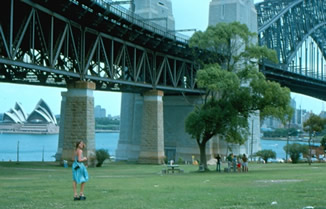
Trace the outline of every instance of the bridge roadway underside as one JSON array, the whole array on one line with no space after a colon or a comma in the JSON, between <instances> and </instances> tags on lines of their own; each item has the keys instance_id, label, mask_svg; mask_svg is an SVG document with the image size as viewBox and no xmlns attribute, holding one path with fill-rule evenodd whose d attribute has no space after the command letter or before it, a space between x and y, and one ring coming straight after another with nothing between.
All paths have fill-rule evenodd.
<instances>
[{"instance_id":1,"label":"bridge roadway underside","mask_svg":"<svg viewBox=\"0 0 326 209\"><path fill-rule=\"evenodd\" d=\"M326 82L318 79L309 77L304 75L302 75L285 70L279 68L274 65L270 65L266 64L262 66L260 66L260 70L266 77L269 80L277 82L282 86L288 87L291 91L292 92L298 93L306 95L326 101Z\"/></svg>"}]
</instances>

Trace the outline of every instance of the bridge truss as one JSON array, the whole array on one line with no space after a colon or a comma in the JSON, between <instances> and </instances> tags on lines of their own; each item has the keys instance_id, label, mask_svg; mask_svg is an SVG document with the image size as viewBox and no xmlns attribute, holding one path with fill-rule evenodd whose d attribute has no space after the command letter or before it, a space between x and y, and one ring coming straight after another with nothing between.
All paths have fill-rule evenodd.
<instances>
[{"instance_id":1,"label":"bridge truss","mask_svg":"<svg viewBox=\"0 0 326 209\"><path fill-rule=\"evenodd\" d=\"M49 86L66 87L67 83L77 80L94 81L98 90L105 90L131 92L141 92L150 89L158 89L173 93L180 92L198 93L200 91L195 88L195 75L198 68L193 61L192 55L185 40L181 37L171 32L165 31L139 19L133 14L108 4L101 0L57 0L53 1L41 0L1 0L0 17L0 82L9 82Z\"/></svg>"},{"instance_id":2,"label":"bridge truss","mask_svg":"<svg viewBox=\"0 0 326 209\"><path fill-rule=\"evenodd\" d=\"M276 50L280 63L276 65L270 63L264 62L261 69L268 79L275 80L288 87L293 91L326 100L326 69L325 65L326 49L326 1L322 0L267 0L261 3L256 4L256 8L258 16L258 32L259 44Z\"/></svg>"}]
</instances>

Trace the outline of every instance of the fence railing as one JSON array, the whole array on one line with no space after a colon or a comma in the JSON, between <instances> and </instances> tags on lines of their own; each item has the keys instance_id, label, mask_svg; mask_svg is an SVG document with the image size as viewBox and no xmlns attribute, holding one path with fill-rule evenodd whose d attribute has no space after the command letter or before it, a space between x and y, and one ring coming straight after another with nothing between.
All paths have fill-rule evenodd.
<instances>
[{"instance_id":1,"label":"fence railing","mask_svg":"<svg viewBox=\"0 0 326 209\"><path fill-rule=\"evenodd\" d=\"M160 25L149 21L145 21L144 18L123 7L119 5L114 5L110 4L110 2L106 0L91 0L94 2L114 14L121 17L130 22L143 28L170 39L187 44L189 39L189 37L183 34L178 33L171 31L167 30L169 29Z\"/></svg>"}]
</instances>

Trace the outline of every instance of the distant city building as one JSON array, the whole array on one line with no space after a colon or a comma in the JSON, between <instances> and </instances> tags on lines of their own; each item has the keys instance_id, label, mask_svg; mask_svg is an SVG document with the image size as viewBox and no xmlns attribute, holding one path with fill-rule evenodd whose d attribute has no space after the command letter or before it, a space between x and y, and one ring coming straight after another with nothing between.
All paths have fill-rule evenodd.
<instances>
[{"instance_id":1,"label":"distant city building","mask_svg":"<svg viewBox=\"0 0 326 209\"><path fill-rule=\"evenodd\" d=\"M120 115L116 115L118 116L113 116L112 119L115 120L120 120Z\"/></svg>"},{"instance_id":2,"label":"distant city building","mask_svg":"<svg viewBox=\"0 0 326 209\"><path fill-rule=\"evenodd\" d=\"M323 111L318 115L322 118L326 118L326 111Z\"/></svg>"},{"instance_id":3,"label":"distant city building","mask_svg":"<svg viewBox=\"0 0 326 209\"><path fill-rule=\"evenodd\" d=\"M291 99L291 107L294 108L294 113L292 117L290 126L293 128L297 128L302 129L303 127L304 122L310 117L311 113L304 109L296 109L296 101L293 99ZM284 128L283 124L277 119L276 119L272 117L267 117L262 124L261 129L264 130L272 130L278 128ZM320 114L321 117L326 118L326 112L322 111Z\"/></svg>"},{"instance_id":4,"label":"distant city building","mask_svg":"<svg viewBox=\"0 0 326 209\"><path fill-rule=\"evenodd\" d=\"M297 116L297 119L296 123L298 126L303 127L303 111L300 106L300 109L298 109L295 111Z\"/></svg>"},{"instance_id":5,"label":"distant city building","mask_svg":"<svg viewBox=\"0 0 326 209\"><path fill-rule=\"evenodd\" d=\"M305 114L303 116L303 123L308 120L311 114L311 112L305 111Z\"/></svg>"},{"instance_id":6,"label":"distant city building","mask_svg":"<svg viewBox=\"0 0 326 209\"><path fill-rule=\"evenodd\" d=\"M0 125L0 132L5 133L21 133L44 134L50 134L59 132L59 128L57 124L57 121L51 110L47 104L41 99L36 106L32 113L28 115L24 110L20 103L16 103L14 108L12 108L8 111L3 114L3 119Z\"/></svg>"},{"instance_id":7,"label":"distant city building","mask_svg":"<svg viewBox=\"0 0 326 209\"><path fill-rule=\"evenodd\" d=\"M260 127L263 129L274 129L283 128L283 125L280 120L273 117L267 117L263 122L262 126Z\"/></svg>"},{"instance_id":8,"label":"distant city building","mask_svg":"<svg viewBox=\"0 0 326 209\"><path fill-rule=\"evenodd\" d=\"M96 107L95 105L94 112L94 117L97 118L102 118L106 117L106 110L105 108L101 108L100 104L99 106L98 104Z\"/></svg>"}]
</instances>

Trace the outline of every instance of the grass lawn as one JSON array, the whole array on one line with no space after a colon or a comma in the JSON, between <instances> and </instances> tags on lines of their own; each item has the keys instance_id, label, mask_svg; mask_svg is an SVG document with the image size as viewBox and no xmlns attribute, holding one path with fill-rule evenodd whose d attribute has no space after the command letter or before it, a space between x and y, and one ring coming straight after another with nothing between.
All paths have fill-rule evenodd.
<instances>
[{"instance_id":1,"label":"grass lawn","mask_svg":"<svg viewBox=\"0 0 326 209\"><path fill-rule=\"evenodd\" d=\"M240 208L247 209L253 208L302 209L310 205L315 209L326 208L326 164L295 164L249 164L249 173L218 173L214 172L214 166L209 168L213 171L202 173L197 171L197 167L192 165L182 165L183 174L161 174L164 165L144 165L120 163L105 164L103 168L88 168L90 179L85 188L86 201L73 201L72 180L71 168L64 168L52 163L28 163L0 162L0 209L28 208L35 209L62 208L71 209L75 208L100 209L188 209Z\"/></svg>"}]
</instances>

